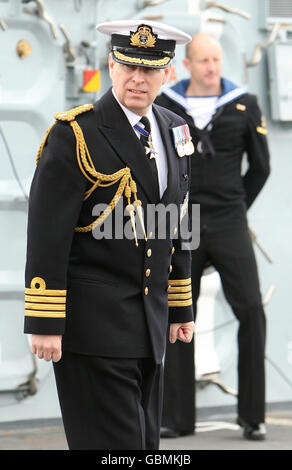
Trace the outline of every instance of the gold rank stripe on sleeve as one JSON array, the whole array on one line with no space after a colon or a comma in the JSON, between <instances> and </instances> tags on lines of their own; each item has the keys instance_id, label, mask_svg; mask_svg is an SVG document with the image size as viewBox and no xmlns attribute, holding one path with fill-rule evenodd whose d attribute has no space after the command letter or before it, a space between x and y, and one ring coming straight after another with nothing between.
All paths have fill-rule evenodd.
<instances>
[{"instance_id":1,"label":"gold rank stripe on sleeve","mask_svg":"<svg viewBox=\"0 0 292 470\"><path fill-rule=\"evenodd\" d=\"M186 278L188 279L182 279L178 280L170 279L168 282L169 286L173 287L174 286L187 285L191 285L191 278Z\"/></svg>"},{"instance_id":2,"label":"gold rank stripe on sleeve","mask_svg":"<svg viewBox=\"0 0 292 470\"><path fill-rule=\"evenodd\" d=\"M183 307L192 305L192 297L191 282L191 278L186 279L172 280L168 280L168 307Z\"/></svg>"},{"instance_id":3,"label":"gold rank stripe on sleeve","mask_svg":"<svg viewBox=\"0 0 292 470\"><path fill-rule=\"evenodd\" d=\"M53 312L47 311L29 310L25 310L25 316L33 317L50 318L66 318L65 309L64 312Z\"/></svg>"},{"instance_id":4,"label":"gold rank stripe on sleeve","mask_svg":"<svg viewBox=\"0 0 292 470\"><path fill-rule=\"evenodd\" d=\"M256 130L257 130L258 133L265 135L267 135L267 129L261 126L257 126Z\"/></svg>"},{"instance_id":5,"label":"gold rank stripe on sleeve","mask_svg":"<svg viewBox=\"0 0 292 470\"><path fill-rule=\"evenodd\" d=\"M179 300L177 299L185 300L190 299L192 297L192 293L191 292L183 293L179 293L177 294L169 292L168 295L168 299L171 300Z\"/></svg>"},{"instance_id":6,"label":"gold rank stripe on sleeve","mask_svg":"<svg viewBox=\"0 0 292 470\"><path fill-rule=\"evenodd\" d=\"M42 278L36 277L31 281L31 287L25 289L25 316L48 318L65 318L66 314L66 290L60 290L46 289L46 283Z\"/></svg>"}]
</instances>

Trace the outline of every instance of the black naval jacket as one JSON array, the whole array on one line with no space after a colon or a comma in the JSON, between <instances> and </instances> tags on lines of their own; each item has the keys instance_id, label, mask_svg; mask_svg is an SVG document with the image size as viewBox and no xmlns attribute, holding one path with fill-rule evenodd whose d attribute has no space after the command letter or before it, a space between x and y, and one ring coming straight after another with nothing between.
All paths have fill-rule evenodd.
<instances>
[{"instance_id":1,"label":"black naval jacket","mask_svg":"<svg viewBox=\"0 0 292 470\"><path fill-rule=\"evenodd\" d=\"M96 239L91 232L78 231L77 227L86 227L98 218L91 213L96 204L110 204L122 179L118 179L115 184L104 187L98 187L84 200L84 195L94 184L85 175L78 161L76 147L77 138L73 131L72 122L79 123L92 163L96 171L106 175L111 175L128 167L137 186L137 198L141 200L145 216L147 204L155 204L152 175L142 147L125 114L110 90L93 106L82 106L64 113L57 113L55 122L43 142L39 152L40 156L31 187L28 224L27 259L25 277L25 333L46 334L61 334L63 350L94 355L118 357L154 357L158 364L161 360L165 347L165 338L168 322L186 322L192 320L190 251L182 248L180 233L180 217L176 227L172 227L174 236L168 233L166 239L158 239L155 235L155 226L150 227L146 240L139 238L137 247L134 240L125 237ZM168 186L160 202L166 206L173 203L180 211L186 204L190 179L190 156L178 157L171 135L171 128L185 124L181 118L157 105L152 106L160 128L168 159ZM124 224L129 223L129 217L124 216ZM124 196L119 203L128 204ZM118 204L113 210L112 217L118 209ZM86 175L92 176L89 168Z\"/></svg>"},{"instance_id":2,"label":"black naval jacket","mask_svg":"<svg viewBox=\"0 0 292 470\"><path fill-rule=\"evenodd\" d=\"M182 105L183 99L178 102L173 98L164 93L157 97L156 102L184 118L189 127L195 148L195 152L192 158L190 202L200 204L200 213L201 229L210 232L216 232L231 228L241 228L246 227L247 223L246 213L266 182L270 171L269 159L270 159L266 135L267 131L264 118L258 105L256 96L245 92L238 97L228 101L217 109L210 122L202 129L196 128L193 119ZM243 154L247 155L248 168L244 175L242 172ZM180 82L185 86L187 81Z\"/></svg>"}]
</instances>

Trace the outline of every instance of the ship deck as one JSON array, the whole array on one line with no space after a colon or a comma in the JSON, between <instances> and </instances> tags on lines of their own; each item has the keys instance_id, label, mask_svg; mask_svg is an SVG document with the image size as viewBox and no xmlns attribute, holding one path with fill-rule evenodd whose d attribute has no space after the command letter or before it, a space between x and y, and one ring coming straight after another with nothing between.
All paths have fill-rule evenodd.
<instances>
[{"instance_id":1,"label":"ship deck","mask_svg":"<svg viewBox=\"0 0 292 470\"><path fill-rule=\"evenodd\" d=\"M161 439L160 451L185 451L190 450L194 451L219 450L292 450L292 402L268 407L266 422L267 432L267 440L258 442L246 440L242 436L242 430L236 423L236 416L229 411L221 408L215 409L206 409L198 410L197 417L196 431L194 435L168 439ZM53 420L0 423L0 450L44 450L48 451L53 450L63 451L68 450L61 419L53 419Z\"/></svg>"}]
</instances>

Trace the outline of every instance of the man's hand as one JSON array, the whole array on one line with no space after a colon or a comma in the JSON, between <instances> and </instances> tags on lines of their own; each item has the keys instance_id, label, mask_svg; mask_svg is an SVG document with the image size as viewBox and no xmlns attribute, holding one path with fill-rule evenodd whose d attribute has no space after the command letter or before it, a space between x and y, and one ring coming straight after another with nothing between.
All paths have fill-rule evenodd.
<instances>
[{"instance_id":1,"label":"man's hand","mask_svg":"<svg viewBox=\"0 0 292 470\"><path fill-rule=\"evenodd\" d=\"M183 342L190 343L192 339L194 331L194 322L192 321L193 322L179 323L172 323L170 326L170 330L169 339L170 343L175 343L177 339Z\"/></svg>"},{"instance_id":2,"label":"man's hand","mask_svg":"<svg viewBox=\"0 0 292 470\"><path fill-rule=\"evenodd\" d=\"M32 353L37 355L40 359L44 359L47 361L53 360L53 362L57 362L61 359L62 353L61 349L62 339L62 335L42 335L32 334L32 340L31 349Z\"/></svg>"}]
</instances>

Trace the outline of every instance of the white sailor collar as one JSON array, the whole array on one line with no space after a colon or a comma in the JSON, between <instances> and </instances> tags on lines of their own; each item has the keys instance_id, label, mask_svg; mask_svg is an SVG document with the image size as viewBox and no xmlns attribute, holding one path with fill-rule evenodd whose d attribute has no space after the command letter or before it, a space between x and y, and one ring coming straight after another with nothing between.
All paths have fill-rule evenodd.
<instances>
[{"instance_id":1,"label":"white sailor collar","mask_svg":"<svg viewBox=\"0 0 292 470\"><path fill-rule=\"evenodd\" d=\"M218 96L215 107L216 110L221 107L233 101L248 92L245 89L235 84L226 78L222 77L221 81L222 89L222 93ZM185 92L189 83L189 79L182 80L175 85L170 88L166 87L163 89L163 93L171 99L176 102L185 109L189 108L188 107Z\"/></svg>"}]
</instances>

